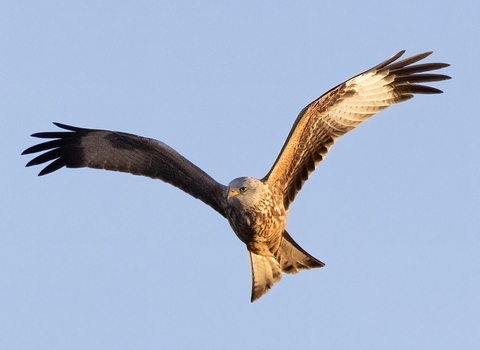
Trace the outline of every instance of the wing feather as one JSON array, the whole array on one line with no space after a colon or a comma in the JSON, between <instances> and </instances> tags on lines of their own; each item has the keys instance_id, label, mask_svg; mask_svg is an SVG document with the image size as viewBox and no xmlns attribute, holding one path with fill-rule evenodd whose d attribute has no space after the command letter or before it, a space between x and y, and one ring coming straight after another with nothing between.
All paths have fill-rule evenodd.
<instances>
[{"instance_id":1,"label":"wing feather","mask_svg":"<svg viewBox=\"0 0 480 350\"><path fill-rule=\"evenodd\" d=\"M202 170L166 144L156 140L120 132L80 128L58 123L53 124L69 132L46 132L36 133L31 136L35 137L52 140L35 145L25 150L22 154L28 154L46 151L27 163L27 167L41 164L51 161L39 174L39 176L46 175L63 167L72 168L78 168L85 167L123 172L140 175L162 180L175 186L207 204L224 216L224 195L225 187L217 182Z\"/></svg>"},{"instance_id":2,"label":"wing feather","mask_svg":"<svg viewBox=\"0 0 480 350\"><path fill-rule=\"evenodd\" d=\"M432 87L423 85L420 83L440 81L450 79L447 75L431 73L424 73L444 68L450 65L443 63L427 63L412 65L433 53L427 52L398 61L405 51L401 51L392 57L372 68L338 85L308 105L301 111L294 124L281 151L271 169L262 180L274 184L279 182L284 184L284 204L287 209L311 173L328 152L329 149L338 138L356 127L361 123L377 113L393 104L405 101L411 98L416 94L437 94L443 91Z\"/></svg>"}]
</instances>

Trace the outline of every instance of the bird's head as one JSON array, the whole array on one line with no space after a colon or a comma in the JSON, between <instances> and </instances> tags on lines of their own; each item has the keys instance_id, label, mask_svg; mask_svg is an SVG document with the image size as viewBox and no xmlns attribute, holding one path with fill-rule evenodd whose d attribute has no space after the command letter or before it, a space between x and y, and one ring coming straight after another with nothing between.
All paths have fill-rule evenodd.
<instances>
[{"instance_id":1,"label":"bird's head","mask_svg":"<svg viewBox=\"0 0 480 350\"><path fill-rule=\"evenodd\" d=\"M253 206L260 201L265 190L266 186L263 182L257 179L249 177L241 177L231 181L228 186L227 191L227 199L228 203L234 205L239 204L244 208L249 208Z\"/></svg>"}]
</instances>

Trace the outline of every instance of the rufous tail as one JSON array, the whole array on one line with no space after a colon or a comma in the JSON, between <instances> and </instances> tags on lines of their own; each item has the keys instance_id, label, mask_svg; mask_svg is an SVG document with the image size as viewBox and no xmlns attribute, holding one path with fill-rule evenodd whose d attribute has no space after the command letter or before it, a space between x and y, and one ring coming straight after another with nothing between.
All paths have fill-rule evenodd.
<instances>
[{"instance_id":1,"label":"rufous tail","mask_svg":"<svg viewBox=\"0 0 480 350\"><path fill-rule=\"evenodd\" d=\"M272 256L264 256L249 252L250 256L252 272L252 287L251 302L255 301L270 290L282 277L282 272L293 274L297 273L301 270L324 267L324 263L313 257L300 247L291 237L286 230L284 231L277 251Z\"/></svg>"}]
</instances>

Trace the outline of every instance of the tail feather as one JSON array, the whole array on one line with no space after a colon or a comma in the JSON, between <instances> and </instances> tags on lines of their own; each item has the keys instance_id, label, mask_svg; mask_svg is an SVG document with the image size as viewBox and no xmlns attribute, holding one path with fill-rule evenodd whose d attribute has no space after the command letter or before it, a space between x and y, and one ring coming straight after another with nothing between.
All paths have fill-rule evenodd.
<instances>
[{"instance_id":1,"label":"tail feather","mask_svg":"<svg viewBox=\"0 0 480 350\"><path fill-rule=\"evenodd\" d=\"M255 301L270 290L282 277L282 272L293 274L297 273L301 270L324 267L324 263L318 260L309 254L298 245L291 237L286 230L284 231L278 248L274 255L264 256L249 252L250 256L252 272L252 287L251 302Z\"/></svg>"},{"instance_id":2,"label":"tail feather","mask_svg":"<svg viewBox=\"0 0 480 350\"><path fill-rule=\"evenodd\" d=\"M294 241L287 231L283 231L283 236L278 249L275 255L276 260L279 262L282 272L293 274L297 273L301 270L323 267L325 264L309 254Z\"/></svg>"},{"instance_id":3,"label":"tail feather","mask_svg":"<svg viewBox=\"0 0 480 350\"><path fill-rule=\"evenodd\" d=\"M270 290L273 285L280 280L282 276L280 267L277 261L274 256L265 256L259 255L249 252L250 256L252 271L252 287L251 302L255 301Z\"/></svg>"}]
</instances>

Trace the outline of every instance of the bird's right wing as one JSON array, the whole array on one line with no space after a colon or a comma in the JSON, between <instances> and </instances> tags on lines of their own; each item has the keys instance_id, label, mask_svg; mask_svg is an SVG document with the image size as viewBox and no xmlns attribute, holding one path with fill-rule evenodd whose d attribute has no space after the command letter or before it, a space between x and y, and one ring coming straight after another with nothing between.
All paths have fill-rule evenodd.
<instances>
[{"instance_id":1,"label":"bird's right wing","mask_svg":"<svg viewBox=\"0 0 480 350\"><path fill-rule=\"evenodd\" d=\"M335 87L305 107L298 116L277 159L269 172L263 180L272 184L283 183L284 193L284 204L287 209L311 173L326 155L329 149L338 138L350 131L377 113L394 104L410 99L416 94L432 94L441 93L441 90L420 84L426 82L434 82L450 79L450 76L434 73L425 73L450 66L443 63L435 63L413 64L429 56L431 52L416 55L403 60L397 61L403 54L403 50L389 59Z\"/></svg>"},{"instance_id":2,"label":"bird's right wing","mask_svg":"<svg viewBox=\"0 0 480 350\"><path fill-rule=\"evenodd\" d=\"M88 129L70 126L58 123L53 123L59 127L70 131L67 132L46 132L36 133L30 136L39 138L54 139L28 148L21 154L28 154L46 151L27 163L27 167L51 161L39 174L39 176L53 172L63 167L72 168L86 167L124 172L159 179L179 188L187 193L209 205L225 217L224 199L225 187L216 181L203 171L166 144L156 140L126 133L103 130Z\"/></svg>"}]
</instances>

